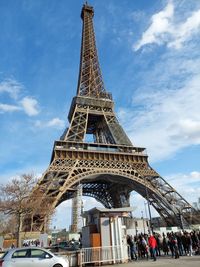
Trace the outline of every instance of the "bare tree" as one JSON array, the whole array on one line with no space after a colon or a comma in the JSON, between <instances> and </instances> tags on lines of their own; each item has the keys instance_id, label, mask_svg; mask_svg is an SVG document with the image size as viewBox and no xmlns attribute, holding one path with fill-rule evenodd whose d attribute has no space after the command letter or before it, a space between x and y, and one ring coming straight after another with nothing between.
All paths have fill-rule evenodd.
<instances>
[{"instance_id":1,"label":"bare tree","mask_svg":"<svg viewBox=\"0 0 200 267\"><path fill-rule=\"evenodd\" d=\"M31 199L31 193L33 189L33 188L36 184L36 180L34 176L31 174L22 174L19 179L14 178L8 184L4 185L0 185L0 212L4 213L6 215L10 215L11 217L13 216L16 220L16 228L17 246L21 245L19 244L20 232L22 228L22 222L24 217L33 212L37 209L37 200L35 199Z\"/></svg>"},{"instance_id":2,"label":"bare tree","mask_svg":"<svg viewBox=\"0 0 200 267\"><path fill-rule=\"evenodd\" d=\"M6 215L2 213L4 212L0 212L0 234L2 235L9 234L7 233L11 234L13 238L15 238L16 228L16 218L12 215Z\"/></svg>"}]
</instances>

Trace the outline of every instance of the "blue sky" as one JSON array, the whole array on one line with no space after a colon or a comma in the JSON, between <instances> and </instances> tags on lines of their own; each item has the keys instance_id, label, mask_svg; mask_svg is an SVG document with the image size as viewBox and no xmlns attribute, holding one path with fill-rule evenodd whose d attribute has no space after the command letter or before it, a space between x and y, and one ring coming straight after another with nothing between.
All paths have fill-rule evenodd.
<instances>
[{"instance_id":1,"label":"blue sky","mask_svg":"<svg viewBox=\"0 0 200 267\"><path fill-rule=\"evenodd\" d=\"M94 6L95 12L94 22L100 62L106 89L113 94L116 114L134 145L147 148L150 164L173 186L190 202L196 201L200 194L200 46L200 1L192 0L162 0L92 0L88 2ZM0 172L1 182L5 183L14 177L23 173L33 173L39 176L45 171L49 164L54 141L58 140L68 123L67 116L72 98L76 92L79 66L82 23L80 17L80 12L84 1L76 0L0 0L0 21L1 29L0 52ZM66 227L70 222L69 210L72 202L68 201L59 206L53 223L59 227ZM131 200L133 206L138 206L135 215L140 216L144 206L144 201L139 195L132 193ZM94 199L84 198L85 210L98 205ZM66 213L66 221L62 216Z\"/></svg>"}]
</instances>

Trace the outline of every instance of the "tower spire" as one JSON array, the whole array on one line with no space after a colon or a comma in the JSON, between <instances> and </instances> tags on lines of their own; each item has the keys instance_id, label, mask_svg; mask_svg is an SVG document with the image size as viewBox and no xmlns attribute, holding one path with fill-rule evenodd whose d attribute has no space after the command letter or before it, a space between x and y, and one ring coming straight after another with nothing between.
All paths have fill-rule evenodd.
<instances>
[{"instance_id":1,"label":"tower spire","mask_svg":"<svg viewBox=\"0 0 200 267\"><path fill-rule=\"evenodd\" d=\"M81 13L81 17L83 21L82 36L81 52L80 63L79 78L78 82L77 95L79 96L83 96L95 98L110 98L110 94L106 93L103 81L99 63L97 51L96 47L95 34L93 25L93 21L94 11L93 7L88 5L87 0L83 7Z\"/></svg>"},{"instance_id":2,"label":"tower spire","mask_svg":"<svg viewBox=\"0 0 200 267\"><path fill-rule=\"evenodd\" d=\"M81 13L81 17L83 21L81 51L79 76L77 94L73 99L70 109L68 117L70 124L69 128L67 128L61 137L62 140L71 141L85 142L88 135L90 135L95 143L120 144L132 146L131 142L121 126L119 124L114 112L114 102L112 101L112 97L110 93L106 92L103 81L99 64L94 31L93 22L94 10L92 6L84 4Z\"/></svg>"}]
</instances>

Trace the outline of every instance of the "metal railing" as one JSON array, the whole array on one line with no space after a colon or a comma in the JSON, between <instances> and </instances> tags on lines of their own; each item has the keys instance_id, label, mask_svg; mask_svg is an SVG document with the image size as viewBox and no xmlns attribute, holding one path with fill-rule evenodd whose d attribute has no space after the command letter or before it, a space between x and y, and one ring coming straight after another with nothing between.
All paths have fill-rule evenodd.
<instances>
[{"instance_id":1,"label":"metal railing","mask_svg":"<svg viewBox=\"0 0 200 267\"><path fill-rule=\"evenodd\" d=\"M121 246L113 246L97 247L87 248L83 248L80 250L80 254L79 265L81 266L85 264L94 263L104 263L111 264L127 262L130 258L129 246L125 245Z\"/></svg>"}]
</instances>

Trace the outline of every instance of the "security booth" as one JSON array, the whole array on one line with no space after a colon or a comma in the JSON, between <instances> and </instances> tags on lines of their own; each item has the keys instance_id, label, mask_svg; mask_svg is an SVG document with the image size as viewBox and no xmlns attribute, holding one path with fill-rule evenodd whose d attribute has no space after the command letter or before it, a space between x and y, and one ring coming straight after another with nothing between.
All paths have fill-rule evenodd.
<instances>
[{"instance_id":1,"label":"security booth","mask_svg":"<svg viewBox=\"0 0 200 267\"><path fill-rule=\"evenodd\" d=\"M134 208L130 207L126 207L124 208L109 209L103 208L94 208L83 213L83 217L85 218L85 225L82 229L82 248L89 250L93 249L93 259L94 257L94 248L99 248L98 254L102 257L98 256L100 261L124 262L128 261L129 256L127 242L127 235L126 226L124 223L124 218L129 217ZM97 253L96 253L95 257L97 257Z\"/></svg>"}]
</instances>

